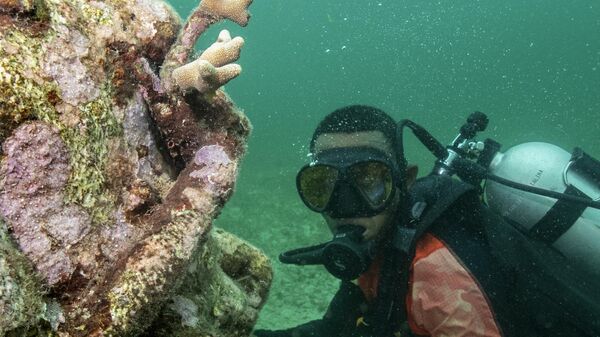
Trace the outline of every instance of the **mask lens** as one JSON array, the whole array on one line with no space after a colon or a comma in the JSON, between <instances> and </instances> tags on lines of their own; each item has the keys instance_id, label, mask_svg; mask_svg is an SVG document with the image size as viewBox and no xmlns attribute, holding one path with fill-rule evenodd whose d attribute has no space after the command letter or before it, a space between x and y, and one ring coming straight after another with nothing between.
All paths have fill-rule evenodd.
<instances>
[{"instance_id":1,"label":"mask lens","mask_svg":"<svg viewBox=\"0 0 600 337\"><path fill-rule=\"evenodd\" d=\"M332 167L323 165L317 165L313 166L309 166L300 171L298 175L297 182L299 193L304 202L313 210L320 212L325 209L330 199L335 187L338 177L338 170Z\"/></svg>"},{"instance_id":2,"label":"mask lens","mask_svg":"<svg viewBox=\"0 0 600 337\"><path fill-rule=\"evenodd\" d=\"M357 163L350 168L350 177L366 199L374 208L382 207L389 199L392 193L393 179L391 170L388 166L381 162L372 161L370 162Z\"/></svg>"}]
</instances>

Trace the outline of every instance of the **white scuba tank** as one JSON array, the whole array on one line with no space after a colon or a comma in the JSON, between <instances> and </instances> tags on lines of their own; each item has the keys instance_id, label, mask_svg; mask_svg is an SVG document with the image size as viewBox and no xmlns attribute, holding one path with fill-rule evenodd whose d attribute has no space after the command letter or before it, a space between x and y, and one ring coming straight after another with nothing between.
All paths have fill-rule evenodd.
<instances>
[{"instance_id":1,"label":"white scuba tank","mask_svg":"<svg viewBox=\"0 0 600 337\"><path fill-rule=\"evenodd\" d=\"M569 259L600 276L600 209L586 208L568 203L560 205L556 199L518 190L487 179L485 189L486 201L492 210L517 223L529 234L540 234L540 229L552 232L558 226L564 226L550 236L549 243ZM595 201L600 200L600 184L593 176L575 167L571 154L560 147L548 143L532 142L515 146L502 153L497 153L491 162L489 172L500 177L523 184L561 193L570 193L575 189ZM571 220L565 221L553 218L556 214L573 212ZM600 172L596 171L595 178L599 176Z\"/></svg>"}]
</instances>

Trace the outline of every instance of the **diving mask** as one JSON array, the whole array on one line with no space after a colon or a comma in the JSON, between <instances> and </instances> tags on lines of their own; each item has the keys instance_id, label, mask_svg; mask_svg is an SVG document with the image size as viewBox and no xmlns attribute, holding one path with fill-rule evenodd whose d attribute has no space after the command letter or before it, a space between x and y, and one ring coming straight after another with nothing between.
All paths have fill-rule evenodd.
<instances>
[{"instance_id":1,"label":"diving mask","mask_svg":"<svg viewBox=\"0 0 600 337\"><path fill-rule=\"evenodd\" d=\"M315 212L324 213L334 218L370 217L378 214L384 210L394 198L399 177L397 166L389 155L377 149L370 147L350 147L325 150L316 154L314 160L299 171L296 181L299 194L306 206Z\"/></svg>"}]
</instances>

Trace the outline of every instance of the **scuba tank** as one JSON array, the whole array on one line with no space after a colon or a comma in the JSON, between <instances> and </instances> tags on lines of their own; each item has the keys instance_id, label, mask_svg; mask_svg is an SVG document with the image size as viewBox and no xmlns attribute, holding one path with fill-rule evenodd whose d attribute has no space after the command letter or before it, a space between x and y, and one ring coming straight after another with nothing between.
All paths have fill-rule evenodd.
<instances>
[{"instance_id":1,"label":"scuba tank","mask_svg":"<svg viewBox=\"0 0 600 337\"><path fill-rule=\"evenodd\" d=\"M448 146L444 146L427 131L419 125L409 120L399 121L398 134L400 156L404 159L404 150L402 144L402 130L408 127L423 144L438 158L431 174L450 176L456 175L462 180L476 186L484 185L483 196L490 209L500 215L529 237L539 240L551 246L571 261L581 266L584 270L600 276L600 163L577 147L571 154L559 147L548 143L532 142L513 146L504 153L500 152L501 145L493 140L487 139L483 142L473 140L478 133L486 129L488 122L487 116L479 111L470 115L457 136Z\"/></svg>"},{"instance_id":2,"label":"scuba tank","mask_svg":"<svg viewBox=\"0 0 600 337\"><path fill-rule=\"evenodd\" d=\"M531 236L551 245L566 257L590 272L600 275L600 210L573 202L560 200L512 188L494 181L487 181L485 185L485 199L490 208L502 216L520 225L522 230ZM572 155L556 145L539 142L531 142L514 146L503 153L497 152L488 166L489 173L518 183L585 198L596 201L600 200L600 163L577 148Z\"/></svg>"}]
</instances>

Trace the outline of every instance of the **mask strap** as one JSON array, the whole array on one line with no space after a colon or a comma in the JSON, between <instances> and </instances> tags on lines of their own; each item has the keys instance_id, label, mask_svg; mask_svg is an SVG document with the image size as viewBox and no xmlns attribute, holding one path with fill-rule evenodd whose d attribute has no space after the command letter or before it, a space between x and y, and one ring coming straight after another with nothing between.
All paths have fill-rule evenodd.
<instances>
[{"instance_id":1,"label":"mask strap","mask_svg":"<svg viewBox=\"0 0 600 337\"><path fill-rule=\"evenodd\" d=\"M406 177L407 161L405 157L404 148L403 134L404 129L409 121L410 120L402 119L396 126L395 151L398 163L399 169L399 182L400 186L398 186L401 190L405 189L406 185Z\"/></svg>"}]
</instances>

